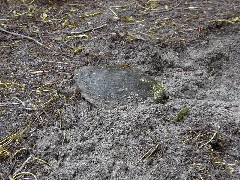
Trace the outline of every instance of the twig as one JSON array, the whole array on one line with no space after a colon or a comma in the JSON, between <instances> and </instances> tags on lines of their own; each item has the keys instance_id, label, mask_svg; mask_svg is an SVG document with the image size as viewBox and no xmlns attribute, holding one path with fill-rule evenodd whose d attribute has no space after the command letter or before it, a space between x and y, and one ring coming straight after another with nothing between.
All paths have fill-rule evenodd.
<instances>
[{"instance_id":1,"label":"twig","mask_svg":"<svg viewBox=\"0 0 240 180\"><path fill-rule=\"evenodd\" d=\"M39 45L46 48L46 49L51 50L53 50L47 46L43 44L37 40L31 37L21 34L13 32L8 31L0 27L0 31L5 32L3 33L11 34L11 35L20 37L24 39L27 39L34 42Z\"/></svg>"},{"instance_id":2,"label":"twig","mask_svg":"<svg viewBox=\"0 0 240 180\"><path fill-rule=\"evenodd\" d=\"M11 105L18 105L22 103L12 102L8 102L6 103L0 103L0 107L3 107Z\"/></svg>"},{"instance_id":3,"label":"twig","mask_svg":"<svg viewBox=\"0 0 240 180\"><path fill-rule=\"evenodd\" d=\"M103 24L103 25L93 28L88 29L83 31L77 32L67 32L65 33L72 34L81 34L89 32L100 29L107 26L107 24Z\"/></svg>"},{"instance_id":4,"label":"twig","mask_svg":"<svg viewBox=\"0 0 240 180\"><path fill-rule=\"evenodd\" d=\"M160 144L159 143L157 144L148 150L148 152L143 155L137 162L138 163L141 161L145 160L146 159L147 159L152 156L155 151L156 153L156 151L158 148Z\"/></svg>"},{"instance_id":5,"label":"twig","mask_svg":"<svg viewBox=\"0 0 240 180\"><path fill-rule=\"evenodd\" d=\"M42 60L42 62L51 63L62 64L69 65L70 63L63 62L53 61ZM72 61L71 60L71 62L72 62Z\"/></svg>"}]
</instances>

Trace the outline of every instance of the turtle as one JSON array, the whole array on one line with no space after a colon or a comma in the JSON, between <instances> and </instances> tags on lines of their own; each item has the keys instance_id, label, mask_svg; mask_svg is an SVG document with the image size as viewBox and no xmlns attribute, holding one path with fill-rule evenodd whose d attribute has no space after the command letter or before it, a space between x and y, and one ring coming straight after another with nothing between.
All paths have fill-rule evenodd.
<instances>
[{"instance_id":1,"label":"turtle","mask_svg":"<svg viewBox=\"0 0 240 180\"><path fill-rule=\"evenodd\" d=\"M95 104L126 104L129 100L132 102L136 102L143 101L150 98L157 102L164 102L167 98L165 90L164 85L139 69L135 67L129 66L105 66L84 66L80 68L75 70L74 74L74 78L76 85L77 89L79 89L81 93L83 98L89 102Z\"/></svg>"}]
</instances>

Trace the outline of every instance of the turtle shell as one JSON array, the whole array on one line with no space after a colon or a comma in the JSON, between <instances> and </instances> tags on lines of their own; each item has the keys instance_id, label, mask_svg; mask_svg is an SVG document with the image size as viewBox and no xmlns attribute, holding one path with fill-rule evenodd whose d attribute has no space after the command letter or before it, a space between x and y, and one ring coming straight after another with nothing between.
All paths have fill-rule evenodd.
<instances>
[{"instance_id":1,"label":"turtle shell","mask_svg":"<svg viewBox=\"0 0 240 180\"><path fill-rule=\"evenodd\" d=\"M88 101L95 104L98 103L105 103L113 102L123 104L127 102L127 100L136 101L142 101L147 99L150 97L159 102L166 98L164 86L162 84L140 70L140 69L132 67L110 66L86 66L79 69L75 70L75 81L77 86L80 90L84 98Z\"/></svg>"}]
</instances>

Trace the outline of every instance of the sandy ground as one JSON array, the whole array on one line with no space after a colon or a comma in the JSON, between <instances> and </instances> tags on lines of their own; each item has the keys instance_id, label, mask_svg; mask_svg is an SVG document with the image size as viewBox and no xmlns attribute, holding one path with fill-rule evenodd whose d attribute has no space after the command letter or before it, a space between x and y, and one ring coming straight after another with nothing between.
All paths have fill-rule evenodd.
<instances>
[{"instance_id":1,"label":"sandy ground","mask_svg":"<svg viewBox=\"0 0 240 180\"><path fill-rule=\"evenodd\" d=\"M129 2L119 1L107 2L95 1L91 3L82 1L60 2L34 2L30 4L15 6L6 2L1 8L1 28L9 31L0 31L0 93L0 179L22 179L26 178L51 179L184 179L240 179L239 157L240 147L239 129L240 113L240 45L239 22L239 1L231 1L192 1L180 2L164 1L155 3L147 1L133 1ZM96 106L86 101L74 87L73 73L75 69L90 65L133 65L164 84L169 97L168 101L163 104L149 100L137 103L128 102L124 105L103 107ZM63 18L69 11L72 22L68 21L54 22L54 18ZM173 121L185 107L190 111L176 122ZM9 32L14 32L38 39L41 44ZM31 11L34 16L15 14L26 12L29 7L36 10ZM68 37L73 30L82 32L79 37ZM12 18L16 25L7 20ZM47 49L41 45L52 47Z\"/></svg>"}]
</instances>

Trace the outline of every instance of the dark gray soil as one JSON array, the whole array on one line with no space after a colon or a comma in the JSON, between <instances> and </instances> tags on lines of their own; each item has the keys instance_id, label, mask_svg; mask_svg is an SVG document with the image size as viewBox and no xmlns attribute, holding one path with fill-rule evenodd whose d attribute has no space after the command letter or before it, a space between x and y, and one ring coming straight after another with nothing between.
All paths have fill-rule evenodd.
<instances>
[{"instance_id":1,"label":"dark gray soil","mask_svg":"<svg viewBox=\"0 0 240 180\"><path fill-rule=\"evenodd\" d=\"M140 179L144 180L163 179L232 179L236 180L240 178L240 133L239 129L240 115L240 39L239 27L240 5L239 0L185 1L80 1L39 1L1 1L0 16L0 179L34 179L34 175L39 179ZM169 99L164 103L155 103L149 99L137 103L129 102L112 108L95 106L84 99L79 91L74 91L74 71L84 66L98 66L107 65L134 66L165 85ZM175 122L173 120L180 116L179 111L187 107L190 111ZM146 153L153 148L152 154Z\"/></svg>"}]
</instances>

